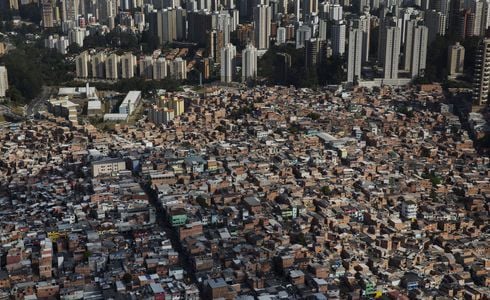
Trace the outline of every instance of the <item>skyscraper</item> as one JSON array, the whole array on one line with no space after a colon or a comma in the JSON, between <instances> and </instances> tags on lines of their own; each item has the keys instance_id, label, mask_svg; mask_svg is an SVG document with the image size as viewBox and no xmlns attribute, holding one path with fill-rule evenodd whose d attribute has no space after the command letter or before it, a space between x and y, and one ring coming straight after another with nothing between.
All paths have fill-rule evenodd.
<instances>
[{"instance_id":1,"label":"skyscraper","mask_svg":"<svg viewBox=\"0 0 490 300\"><path fill-rule=\"evenodd\" d=\"M53 8L52 4L50 0L46 0L42 2L42 17L43 27L45 28L49 28L54 27L54 22L53 18L54 18L53 12Z\"/></svg>"},{"instance_id":2,"label":"skyscraper","mask_svg":"<svg viewBox=\"0 0 490 300\"><path fill-rule=\"evenodd\" d=\"M6 93L9 87L8 82L8 75L7 68L4 66L0 66L0 97L2 98L6 96Z\"/></svg>"},{"instance_id":3,"label":"skyscraper","mask_svg":"<svg viewBox=\"0 0 490 300\"><path fill-rule=\"evenodd\" d=\"M206 48L209 57L213 59L217 62L221 61L220 60L221 54L221 50L225 44L224 41L224 35L222 31L213 30L207 33L208 37Z\"/></svg>"},{"instance_id":4,"label":"skyscraper","mask_svg":"<svg viewBox=\"0 0 490 300\"><path fill-rule=\"evenodd\" d=\"M133 78L134 76L135 68L137 64L136 58L133 54L128 52L124 54L121 58L121 78L126 79Z\"/></svg>"},{"instance_id":5,"label":"skyscraper","mask_svg":"<svg viewBox=\"0 0 490 300\"><path fill-rule=\"evenodd\" d=\"M271 33L271 8L267 5L257 5L254 9L254 33L255 47L260 50L267 49L269 48L269 40Z\"/></svg>"},{"instance_id":6,"label":"skyscraper","mask_svg":"<svg viewBox=\"0 0 490 300\"><path fill-rule=\"evenodd\" d=\"M152 79L153 77L153 68L154 60L152 56L142 56L144 57L140 57L139 66L139 75L147 79Z\"/></svg>"},{"instance_id":7,"label":"skyscraper","mask_svg":"<svg viewBox=\"0 0 490 300\"><path fill-rule=\"evenodd\" d=\"M305 20L313 14L318 14L318 0L303 0L303 12L302 17L303 15L303 20Z\"/></svg>"},{"instance_id":8,"label":"skyscraper","mask_svg":"<svg viewBox=\"0 0 490 300\"><path fill-rule=\"evenodd\" d=\"M490 83L490 39L487 38L480 41L476 57L474 69L474 79L473 100L473 104L479 106L488 104L489 91Z\"/></svg>"},{"instance_id":9,"label":"skyscraper","mask_svg":"<svg viewBox=\"0 0 490 300\"><path fill-rule=\"evenodd\" d=\"M105 76L105 66L106 54L103 52L99 52L93 56L91 60L92 77L99 78L104 78Z\"/></svg>"},{"instance_id":10,"label":"skyscraper","mask_svg":"<svg viewBox=\"0 0 490 300\"><path fill-rule=\"evenodd\" d=\"M115 53L113 53L106 59L105 64L105 71L106 79L115 80L119 79L119 67L120 57Z\"/></svg>"},{"instance_id":11,"label":"skyscraper","mask_svg":"<svg viewBox=\"0 0 490 300\"><path fill-rule=\"evenodd\" d=\"M165 9L157 11L157 34L159 38L161 44L172 43L177 37L177 33L176 28L177 24L176 17L176 11L173 9Z\"/></svg>"},{"instance_id":12,"label":"skyscraper","mask_svg":"<svg viewBox=\"0 0 490 300\"><path fill-rule=\"evenodd\" d=\"M346 27L345 23L341 22L339 22L331 26L331 36L333 55L336 55L341 56L345 53L346 31Z\"/></svg>"},{"instance_id":13,"label":"skyscraper","mask_svg":"<svg viewBox=\"0 0 490 300\"><path fill-rule=\"evenodd\" d=\"M356 78L360 79L361 75L362 61L362 55L363 33L361 29L356 28L352 28L349 30L348 49L348 61L347 65L348 69L347 74L347 82L353 83Z\"/></svg>"},{"instance_id":14,"label":"skyscraper","mask_svg":"<svg viewBox=\"0 0 490 300\"><path fill-rule=\"evenodd\" d=\"M448 69L449 69L448 73L449 77L455 78L456 77L463 74L464 68L464 63L465 49L458 41L455 45L449 46L448 51Z\"/></svg>"},{"instance_id":15,"label":"skyscraper","mask_svg":"<svg viewBox=\"0 0 490 300\"><path fill-rule=\"evenodd\" d=\"M362 34L362 42L361 46L362 50L362 64L366 63L369 59L370 38L371 34L370 23L371 17L369 13L365 13L367 14L362 15L357 19L353 19L353 28L356 28L361 30Z\"/></svg>"},{"instance_id":16,"label":"skyscraper","mask_svg":"<svg viewBox=\"0 0 490 300\"><path fill-rule=\"evenodd\" d=\"M170 75L175 79L179 80L183 80L187 78L187 65L185 60L184 60L180 57L179 57L175 59L169 64Z\"/></svg>"},{"instance_id":17,"label":"skyscraper","mask_svg":"<svg viewBox=\"0 0 490 300\"><path fill-rule=\"evenodd\" d=\"M86 35L86 30L85 28L75 27L70 30L68 36L70 45L71 44L76 43L78 46L83 47L83 43Z\"/></svg>"},{"instance_id":18,"label":"skyscraper","mask_svg":"<svg viewBox=\"0 0 490 300\"><path fill-rule=\"evenodd\" d=\"M404 67L406 71L409 71L412 78L422 75L423 70L425 70L426 64L427 49L428 37L428 30L426 26L419 25L416 20L410 20L407 25L407 30L405 46L404 57Z\"/></svg>"},{"instance_id":19,"label":"skyscraper","mask_svg":"<svg viewBox=\"0 0 490 300\"><path fill-rule=\"evenodd\" d=\"M436 39L437 35L444 36L446 33L447 18L445 17L447 16L442 13L434 10L430 10L425 12L425 16L424 17L425 23L428 28L428 38L429 44L432 42Z\"/></svg>"},{"instance_id":20,"label":"skyscraper","mask_svg":"<svg viewBox=\"0 0 490 300\"><path fill-rule=\"evenodd\" d=\"M153 65L153 79L156 80L161 80L167 77L168 61L163 57L161 57L157 59Z\"/></svg>"},{"instance_id":21,"label":"skyscraper","mask_svg":"<svg viewBox=\"0 0 490 300\"><path fill-rule=\"evenodd\" d=\"M233 78L234 66L234 61L236 54L236 47L233 45L229 43L224 46L221 50L221 73L220 71L221 78L221 82L225 82L227 83L232 82Z\"/></svg>"},{"instance_id":22,"label":"skyscraper","mask_svg":"<svg viewBox=\"0 0 490 300\"><path fill-rule=\"evenodd\" d=\"M284 44L286 41L286 28L282 27L280 27L277 29L276 38L276 44L279 45Z\"/></svg>"},{"instance_id":23,"label":"skyscraper","mask_svg":"<svg viewBox=\"0 0 490 300\"><path fill-rule=\"evenodd\" d=\"M296 32L296 49L301 48L305 46L305 42L308 40L312 37L311 29L310 27L306 25L303 25L299 27Z\"/></svg>"},{"instance_id":24,"label":"skyscraper","mask_svg":"<svg viewBox=\"0 0 490 300\"><path fill-rule=\"evenodd\" d=\"M326 41L316 38L311 38L305 42L305 56L306 68L309 69L314 69L318 63L319 63L326 57L325 48Z\"/></svg>"},{"instance_id":25,"label":"skyscraper","mask_svg":"<svg viewBox=\"0 0 490 300\"><path fill-rule=\"evenodd\" d=\"M380 37L378 61L382 63L384 75L383 74L384 79L398 79L399 61L401 38L401 30L397 25L393 23L383 24L380 29Z\"/></svg>"},{"instance_id":26,"label":"skyscraper","mask_svg":"<svg viewBox=\"0 0 490 300\"><path fill-rule=\"evenodd\" d=\"M252 80L256 78L257 74L257 50L253 45L249 44L248 44L244 50L242 52L242 81Z\"/></svg>"},{"instance_id":27,"label":"skyscraper","mask_svg":"<svg viewBox=\"0 0 490 300\"><path fill-rule=\"evenodd\" d=\"M76 72L77 78L88 78L89 76L89 66L90 56L87 50L82 52L76 58Z\"/></svg>"}]
</instances>

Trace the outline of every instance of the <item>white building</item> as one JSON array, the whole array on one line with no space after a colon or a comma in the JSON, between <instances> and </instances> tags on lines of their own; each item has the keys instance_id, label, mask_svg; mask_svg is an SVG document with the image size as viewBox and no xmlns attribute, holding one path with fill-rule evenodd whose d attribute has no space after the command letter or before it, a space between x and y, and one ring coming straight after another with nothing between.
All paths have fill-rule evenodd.
<instances>
[{"instance_id":1,"label":"white building","mask_svg":"<svg viewBox=\"0 0 490 300\"><path fill-rule=\"evenodd\" d=\"M312 35L312 32L310 27L305 25L303 25L299 27L296 32L296 48L303 48L305 45L306 41L311 39Z\"/></svg>"},{"instance_id":2,"label":"white building","mask_svg":"<svg viewBox=\"0 0 490 300\"><path fill-rule=\"evenodd\" d=\"M409 71L412 78L422 75L425 69L426 65L427 48L428 40L428 30L426 26L417 25L417 21L413 20L407 23L407 27L405 47L404 63L405 71Z\"/></svg>"},{"instance_id":3,"label":"white building","mask_svg":"<svg viewBox=\"0 0 490 300\"><path fill-rule=\"evenodd\" d=\"M245 81L244 82L248 80L255 79L257 75L257 50L253 45L249 44L248 44L244 50L242 52L242 81Z\"/></svg>"},{"instance_id":4,"label":"white building","mask_svg":"<svg viewBox=\"0 0 490 300\"><path fill-rule=\"evenodd\" d=\"M76 72L77 78L88 78L89 76L89 68L90 56L88 52L89 51L84 51L76 57Z\"/></svg>"},{"instance_id":5,"label":"white building","mask_svg":"<svg viewBox=\"0 0 490 300\"><path fill-rule=\"evenodd\" d=\"M168 64L170 65L170 69L169 67L171 77L178 80L185 80L187 77L187 68L186 61L184 60L180 57L178 57Z\"/></svg>"},{"instance_id":6,"label":"white building","mask_svg":"<svg viewBox=\"0 0 490 300\"><path fill-rule=\"evenodd\" d=\"M115 80L119 79L119 71L118 64L119 66L120 57L116 54L114 53L108 56L105 62L105 73L106 79Z\"/></svg>"},{"instance_id":7,"label":"white building","mask_svg":"<svg viewBox=\"0 0 490 300\"><path fill-rule=\"evenodd\" d=\"M346 31L346 26L343 22L339 22L339 23L332 25L331 32L332 49L333 55L337 55L341 56L345 53Z\"/></svg>"},{"instance_id":8,"label":"white building","mask_svg":"<svg viewBox=\"0 0 490 300\"><path fill-rule=\"evenodd\" d=\"M92 77L97 78L105 78L105 68L106 54L103 52L99 52L93 56L91 60Z\"/></svg>"},{"instance_id":9,"label":"white building","mask_svg":"<svg viewBox=\"0 0 490 300\"><path fill-rule=\"evenodd\" d=\"M0 66L0 98L2 98L6 97L6 93L9 87L8 82L8 75L7 68L4 66Z\"/></svg>"},{"instance_id":10,"label":"white building","mask_svg":"<svg viewBox=\"0 0 490 300\"><path fill-rule=\"evenodd\" d=\"M153 79L156 80L161 80L167 77L168 67L168 61L163 57L161 57L157 59L153 65Z\"/></svg>"},{"instance_id":11,"label":"white building","mask_svg":"<svg viewBox=\"0 0 490 300\"><path fill-rule=\"evenodd\" d=\"M464 63L465 49L458 41L456 44L449 47L448 52L448 59L449 77L450 77L454 78L458 76L463 75L464 69Z\"/></svg>"},{"instance_id":12,"label":"white building","mask_svg":"<svg viewBox=\"0 0 490 300\"><path fill-rule=\"evenodd\" d=\"M286 43L286 28L284 27L278 27L277 31L276 44L279 45Z\"/></svg>"},{"instance_id":13,"label":"white building","mask_svg":"<svg viewBox=\"0 0 490 300\"><path fill-rule=\"evenodd\" d=\"M226 83L232 82L233 78L234 68L234 61L236 54L236 47L230 43L226 45L221 49L221 82L228 82Z\"/></svg>"},{"instance_id":14,"label":"white building","mask_svg":"<svg viewBox=\"0 0 490 300\"><path fill-rule=\"evenodd\" d=\"M137 65L137 61L135 56L131 53L125 53L121 58L121 78L126 79L132 78L134 77L135 69Z\"/></svg>"},{"instance_id":15,"label":"white building","mask_svg":"<svg viewBox=\"0 0 490 300\"><path fill-rule=\"evenodd\" d=\"M417 205L414 201L409 200L405 200L402 202L401 215L406 219L416 219L417 217L418 206Z\"/></svg>"},{"instance_id":16,"label":"white building","mask_svg":"<svg viewBox=\"0 0 490 300\"><path fill-rule=\"evenodd\" d=\"M69 32L68 39L69 37L69 44L73 44L74 43L79 45L77 46L83 47L83 43L87 32L85 28L75 27L76 28L72 28Z\"/></svg>"},{"instance_id":17,"label":"white building","mask_svg":"<svg viewBox=\"0 0 490 300\"><path fill-rule=\"evenodd\" d=\"M138 104L141 99L141 91L130 91L126 96L119 107L119 114L127 114L129 115L133 113Z\"/></svg>"},{"instance_id":18,"label":"white building","mask_svg":"<svg viewBox=\"0 0 490 300\"><path fill-rule=\"evenodd\" d=\"M267 5L257 5L254 9L253 13L254 27L254 33L255 47L260 50L267 49L269 48L269 41L271 33L271 20L272 16L271 7Z\"/></svg>"},{"instance_id":19,"label":"white building","mask_svg":"<svg viewBox=\"0 0 490 300\"><path fill-rule=\"evenodd\" d=\"M362 58L362 53L363 33L361 29L355 28L351 28L349 31L348 56L348 61L347 82L353 83L356 78L359 80L361 78Z\"/></svg>"},{"instance_id":20,"label":"white building","mask_svg":"<svg viewBox=\"0 0 490 300\"><path fill-rule=\"evenodd\" d=\"M154 60L152 56L143 56L145 57L141 57L139 63L139 75L147 79L152 79L153 77L153 70Z\"/></svg>"},{"instance_id":21,"label":"white building","mask_svg":"<svg viewBox=\"0 0 490 300\"><path fill-rule=\"evenodd\" d=\"M399 61L401 41L401 31L399 27L394 24L387 25L381 26L380 34L379 53L379 60L382 64L384 73L383 79L398 79Z\"/></svg>"}]
</instances>

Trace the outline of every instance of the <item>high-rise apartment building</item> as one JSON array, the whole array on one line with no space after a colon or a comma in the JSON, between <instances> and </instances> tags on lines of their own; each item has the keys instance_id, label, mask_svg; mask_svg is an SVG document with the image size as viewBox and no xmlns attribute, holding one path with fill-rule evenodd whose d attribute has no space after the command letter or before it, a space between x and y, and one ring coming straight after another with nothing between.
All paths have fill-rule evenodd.
<instances>
[{"instance_id":1,"label":"high-rise apartment building","mask_svg":"<svg viewBox=\"0 0 490 300\"><path fill-rule=\"evenodd\" d=\"M286 43L286 28L284 27L278 27L276 35L276 44L279 45Z\"/></svg>"},{"instance_id":2,"label":"high-rise apartment building","mask_svg":"<svg viewBox=\"0 0 490 300\"><path fill-rule=\"evenodd\" d=\"M139 65L139 73L140 77L143 77L147 79L152 79L153 77L153 68L154 60L152 56L144 56L140 58Z\"/></svg>"},{"instance_id":3,"label":"high-rise apartment building","mask_svg":"<svg viewBox=\"0 0 490 300\"><path fill-rule=\"evenodd\" d=\"M156 80L161 80L167 77L168 67L168 61L163 57L161 57L157 59L153 65L153 79Z\"/></svg>"},{"instance_id":4,"label":"high-rise apartment building","mask_svg":"<svg viewBox=\"0 0 490 300\"><path fill-rule=\"evenodd\" d=\"M220 60L221 54L221 50L225 44L224 41L224 35L222 31L213 30L207 33L208 37L206 47L207 52L209 57L213 59L217 62L221 61Z\"/></svg>"},{"instance_id":5,"label":"high-rise apartment building","mask_svg":"<svg viewBox=\"0 0 490 300\"><path fill-rule=\"evenodd\" d=\"M137 61L135 56L131 53L125 53L121 58L121 78L125 79L129 79L134 77L135 73L135 68L137 65Z\"/></svg>"},{"instance_id":6,"label":"high-rise apartment building","mask_svg":"<svg viewBox=\"0 0 490 300\"><path fill-rule=\"evenodd\" d=\"M312 31L310 27L306 25L302 25L301 27L300 25L296 31L296 49L304 47L307 40L311 39L312 35Z\"/></svg>"},{"instance_id":7,"label":"high-rise apartment building","mask_svg":"<svg viewBox=\"0 0 490 300\"><path fill-rule=\"evenodd\" d=\"M106 54L103 52L98 52L98 53L93 56L92 55L91 63L92 77L99 78L105 78L105 66Z\"/></svg>"},{"instance_id":8,"label":"high-rise apartment building","mask_svg":"<svg viewBox=\"0 0 490 300\"><path fill-rule=\"evenodd\" d=\"M50 28L54 27L54 23L53 6L50 0L46 0L44 1L43 1L41 6L42 8L42 24L44 28Z\"/></svg>"},{"instance_id":9,"label":"high-rise apartment building","mask_svg":"<svg viewBox=\"0 0 490 300\"><path fill-rule=\"evenodd\" d=\"M363 50L363 33L361 29L357 28L351 28L349 31L348 45L347 74L347 82L352 83L357 79L358 81L361 77L362 59L363 53L362 48Z\"/></svg>"},{"instance_id":10,"label":"high-rise apartment building","mask_svg":"<svg viewBox=\"0 0 490 300\"><path fill-rule=\"evenodd\" d=\"M490 83L490 39L486 38L481 40L479 44L475 62L474 71L474 79L473 100L473 104L479 106L488 104L489 91Z\"/></svg>"},{"instance_id":11,"label":"high-rise apartment building","mask_svg":"<svg viewBox=\"0 0 490 300\"><path fill-rule=\"evenodd\" d=\"M369 59L369 53L371 34L370 21L371 23L371 17L369 13L365 13L358 18L353 20L353 28L360 29L362 33L362 44L360 45L362 49L362 55L361 59L363 64L367 62Z\"/></svg>"},{"instance_id":12,"label":"high-rise apartment building","mask_svg":"<svg viewBox=\"0 0 490 300\"><path fill-rule=\"evenodd\" d=\"M446 33L447 20L446 16L442 13L435 10L430 10L425 12L424 20L426 25L428 28L428 38L429 44L433 42L436 39L437 35L444 36Z\"/></svg>"},{"instance_id":13,"label":"high-rise apartment building","mask_svg":"<svg viewBox=\"0 0 490 300\"><path fill-rule=\"evenodd\" d=\"M7 91L9 87L8 82L8 75L7 68L4 66L0 66L0 98L2 98L6 97Z\"/></svg>"},{"instance_id":14,"label":"high-rise apartment building","mask_svg":"<svg viewBox=\"0 0 490 300\"><path fill-rule=\"evenodd\" d=\"M380 39L378 51L378 60L383 66L384 79L398 79L399 61L401 42L401 30L397 25L393 23L383 24L380 29Z\"/></svg>"},{"instance_id":15,"label":"high-rise apartment building","mask_svg":"<svg viewBox=\"0 0 490 300\"><path fill-rule=\"evenodd\" d=\"M341 22L339 22L331 26L331 35L332 47L333 55L336 55L341 56L345 53L346 33L346 27L345 23Z\"/></svg>"},{"instance_id":16,"label":"high-rise apartment building","mask_svg":"<svg viewBox=\"0 0 490 300\"><path fill-rule=\"evenodd\" d=\"M233 78L234 68L234 61L236 54L236 48L234 45L230 44L226 44L221 50L221 70L220 74L221 76L221 82L225 82L227 83L232 82Z\"/></svg>"},{"instance_id":17,"label":"high-rise apartment building","mask_svg":"<svg viewBox=\"0 0 490 300\"><path fill-rule=\"evenodd\" d=\"M448 51L448 69L449 69L448 73L449 77L455 78L456 77L460 75L463 75L464 67L464 63L465 49L458 41L455 45L449 46Z\"/></svg>"},{"instance_id":18,"label":"high-rise apartment building","mask_svg":"<svg viewBox=\"0 0 490 300\"><path fill-rule=\"evenodd\" d=\"M120 57L116 54L114 53L108 56L105 62L105 71L106 79L115 80L119 79L119 67Z\"/></svg>"},{"instance_id":19,"label":"high-rise apartment building","mask_svg":"<svg viewBox=\"0 0 490 300\"><path fill-rule=\"evenodd\" d=\"M172 43L177 37L177 33L176 28L177 24L176 19L176 10L172 9L162 9L157 12L157 35L159 39L161 44Z\"/></svg>"},{"instance_id":20,"label":"high-rise apartment building","mask_svg":"<svg viewBox=\"0 0 490 300\"><path fill-rule=\"evenodd\" d=\"M314 69L318 63L320 63L325 57L325 45L326 41L316 38L311 38L305 42L305 56L306 68L310 69Z\"/></svg>"},{"instance_id":21,"label":"high-rise apartment building","mask_svg":"<svg viewBox=\"0 0 490 300\"><path fill-rule=\"evenodd\" d=\"M248 44L244 50L242 52L242 81L252 80L256 78L257 74L257 50L253 45L249 44Z\"/></svg>"},{"instance_id":22,"label":"high-rise apartment building","mask_svg":"<svg viewBox=\"0 0 490 300\"><path fill-rule=\"evenodd\" d=\"M175 79L179 80L183 80L187 78L187 65L185 59L184 61L181 57L177 57L179 58L174 59L169 65L170 76Z\"/></svg>"},{"instance_id":23,"label":"high-rise apartment building","mask_svg":"<svg viewBox=\"0 0 490 300\"><path fill-rule=\"evenodd\" d=\"M87 50L82 52L76 58L76 72L77 78L88 78L89 76L89 68L90 56Z\"/></svg>"},{"instance_id":24,"label":"high-rise apartment building","mask_svg":"<svg viewBox=\"0 0 490 300\"><path fill-rule=\"evenodd\" d=\"M407 30L405 46L404 57L404 65L405 71L409 71L412 78L422 75L423 71L425 70L426 64L428 37L428 30L426 26L419 25L416 20L412 20L407 23Z\"/></svg>"},{"instance_id":25,"label":"high-rise apartment building","mask_svg":"<svg viewBox=\"0 0 490 300\"><path fill-rule=\"evenodd\" d=\"M254 20L254 35L255 47L260 50L267 49L269 48L269 40L271 33L271 10L270 6L266 5L257 5L254 9L254 14L253 12Z\"/></svg>"}]
</instances>

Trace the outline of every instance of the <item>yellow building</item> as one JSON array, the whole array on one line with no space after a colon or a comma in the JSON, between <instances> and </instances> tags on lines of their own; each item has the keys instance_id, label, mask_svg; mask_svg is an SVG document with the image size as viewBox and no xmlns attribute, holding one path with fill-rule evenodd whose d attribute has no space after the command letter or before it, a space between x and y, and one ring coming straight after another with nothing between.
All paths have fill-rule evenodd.
<instances>
[{"instance_id":1,"label":"yellow building","mask_svg":"<svg viewBox=\"0 0 490 300\"><path fill-rule=\"evenodd\" d=\"M185 110L184 101L184 100L180 98L174 97L171 102L171 107L168 108L172 108L174 110L175 116L178 116L183 114Z\"/></svg>"}]
</instances>

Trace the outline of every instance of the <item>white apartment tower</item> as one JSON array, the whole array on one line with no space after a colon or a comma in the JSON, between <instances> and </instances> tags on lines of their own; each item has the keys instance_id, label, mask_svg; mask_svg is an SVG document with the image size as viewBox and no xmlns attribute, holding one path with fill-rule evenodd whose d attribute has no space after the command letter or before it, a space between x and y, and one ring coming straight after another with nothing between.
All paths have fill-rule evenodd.
<instances>
[{"instance_id":1,"label":"white apartment tower","mask_svg":"<svg viewBox=\"0 0 490 300\"><path fill-rule=\"evenodd\" d=\"M0 97L2 98L6 97L6 94L9 87L8 82L8 77L7 68L4 66L0 66Z\"/></svg>"},{"instance_id":2,"label":"white apartment tower","mask_svg":"<svg viewBox=\"0 0 490 300\"><path fill-rule=\"evenodd\" d=\"M135 68L137 65L137 61L135 56L131 53L125 53L121 58L121 76L124 80L125 79L133 78L135 74Z\"/></svg>"},{"instance_id":3,"label":"white apartment tower","mask_svg":"<svg viewBox=\"0 0 490 300\"><path fill-rule=\"evenodd\" d=\"M183 80L187 78L187 65L185 60L184 60L180 57L179 57L170 62L170 75L175 79L179 80Z\"/></svg>"},{"instance_id":4,"label":"white apartment tower","mask_svg":"<svg viewBox=\"0 0 490 300\"><path fill-rule=\"evenodd\" d=\"M89 51L84 51L76 57L76 72L77 78L88 78L89 76L89 68L90 56L88 52Z\"/></svg>"},{"instance_id":5,"label":"white apartment tower","mask_svg":"<svg viewBox=\"0 0 490 300\"><path fill-rule=\"evenodd\" d=\"M463 75L464 67L464 63L465 49L458 41L455 45L449 46L448 51L448 59L449 77L454 78L458 76L459 75Z\"/></svg>"},{"instance_id":6,"label":"white apartment tower","mask_svg":"<svg viewBox=\"0 0 490 300\"><path fill-rule=\"evenodd\" d=\"M409 71L412 78L422 75L423 71L425 70L426 64L427 49L428 39L428 30L426 26L418 25L416 20L412 20L407 23L407 28L404 57L404 63L405 71Z\"/></svg>"},{"instance_id":7,"label":"white apartment tower","mask_svg":"<svg viewBox=\"0 0 490 300\"><path fill-rule=\"evenodd\" d=\"M226 44L221 50L221 82L225 82L227 83L232 82L233 77L234 65L234 59L236 55L236 48L234 45L230 44Z\"/></svg>"},{"instance_id":8,"label":"white apartment tower","mask_svg":"<svg viewBox=\"0 0 490 300\"><path fill-rule=\"evenodd\" d=\"M153 65L153 79L156 80L161 80L167 77L168 63L168 61L163 57L161 57L157 59Z\"/></svg>"},{"instance_id":9,"label":"white apartment tower","mask_svg":"<svg viewBox=\"0 0 490 300\"><path fill-rule=\"evenodd\" d=\"M339 23L332 25L331 29L331 33L332 49L333 55L337 55L341 56L345 53L346 33L346 27L345 23L341 22L337 22Z\"/></svg>"},{"instance_id":10,"label":"white apartment tower","mask_svg":"<svg viewBox=\"0 0 490 300\"><path fill-rule=\"evenodd\" d=\"M378 61L382 63L384 74L383 79L398 79L399 61L400 50L401 40L401 32L400 28L395 25L397 24L386 24L381 27L380 33L379 54Z\"/></svg>"},{"instance_id":11,"label":"white apartment tower","mask_svg":"<svg viewBox=\"0 0 490 300\"><path fill-rule=\"evenodd\" d=\"M254 9L253 13L254 27L254 33L255 47L260 50L267 49L269 48L269 40L271 33L271 18L272 16L271 7L267 5L257 5Z\"/></svg>"},{"instance_id":12,"label":"white apartment tower","mask_svg":"<svg viewBox=\"0 0 490 300\"><path fill-rule=\"evenodd\" d=\"M363 34L362 30L357 28L351 28L349 31L348 49L347 80L349 83L353 83L356 78L360 79L361 75L362 59L362 54Z\"/></svg>"},{"instance_id":13,"label":"white apartment tower","mask_svg":"<svg viewBox=\"0 0 490 300\"><path fill-rule=\"evenodd\" d=\"M103 52L99 52L92 57L91 61L92 77L97 78L102 78L102 80L105 76L105 68L106 54Z\"/></svg>"},{"instance_id":14,"label":"white apartment tower","mask_svg":"<svg viewBox=\"0 0 490 300\"><path fill-rule=\"evenodd\" d=\"M177 37L177 32L176 10L169 8L170 9L165 9L157 11L157 35L159 38L161 44L172 43Z\"/></svg>"},{"instance_id":15,"label":"white apartment tower","mask_svg":"<svg viewBox=\"0 0 490 300\"><path fill-rule=\"evenodd\" d=\"M145 57L141 57L139 63L139 75L147 79L152 79L153 77L153 67L154 61L153 57L149 56L143 56Z\"/></svg>"},{"instance_id":16,"label":"white apartment tower","mask_svg":"<svg viewBox=\"0 0 490 300\"><path fill-rule=\"evenodd\" d=\"M108 56L105 63L105 73L106 79L115 80L119 79L119 68L118 66L120 61L120 57L116 54L114 53Z\"/></svg>"},{"instance_id":17,"label":"white apartment tower","mask_svg":"<svg viewBox=\"0 0 490 300\"><path fill-rule=\"evenodd\" d=\"M357 28L361 30L362 32L362 64L366 63L369 59L369 55L370 35L370 23L371 17L369 13L366 13L353 21L353 28Z\"/></svg>"},{"instance_id":18,"label":"white apartment tower","mask_svg":"<svg viewBox=\"0 0 490 300\"><path fill-rule=\"evenodd\" d=\"M242 52L242 81L244 82L248 80L255 79L257 74L257 50L253 45L249 44L248 44L244 50Z\"/></svg>"}]
</instances>

